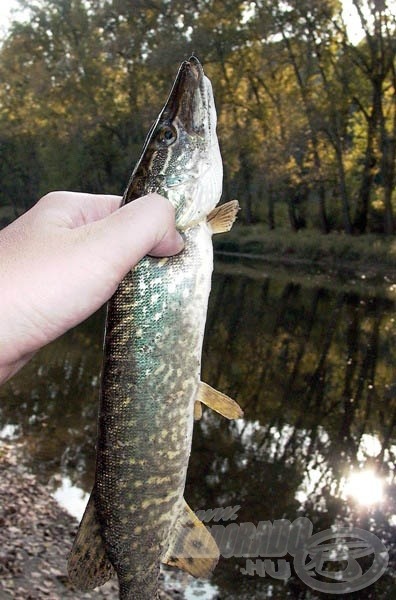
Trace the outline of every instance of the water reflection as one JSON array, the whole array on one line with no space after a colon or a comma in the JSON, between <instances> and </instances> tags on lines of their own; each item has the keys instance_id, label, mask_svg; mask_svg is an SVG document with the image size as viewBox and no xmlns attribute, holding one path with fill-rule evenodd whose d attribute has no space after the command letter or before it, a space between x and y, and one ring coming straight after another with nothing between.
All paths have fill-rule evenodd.
<instances>
[{"instance_id":1,"label":"water reflection","mask_svg":"<svg viewBox=\"0 0 396 600\"><path fill-rule=\"evenodd\" d=\"M196 425L185 498L195 510L239 505L238 522L272 521L284 518L293 521L302 514L312 521L315 533L337 525L350 525L374 532L393 551L396 508L393 501L395 486L396 361L394 299L385 288L360 287L358 291L354 282L314 281L307 277L273 276L239 265L219 265L213 283L203 357L203 379L236 399L246 411L243 419L230 423L208 410ZM58 496L70 498L70 490L90 491L92 483L103 316L100 312L88 322L41 352L25 370L0 390L0 427L26 442L26 462ZM275 579L242 576L243 559L223 559L213 578L222 598L286 597L285 587ZM390 595L393 583L390 569L378 582L354 595L359 598ZM315 597L295 575L285 583L292 597Z\"/></svg>"},{"instance_id":2,"label":"water reflection","mask_svg":"<svg viewBox=\"0 0 396 600\"><path fill-rule=\"evenodd\" d=\"M378 477L372 469L364 469L357 472L352 472L346 479L342 487L344 497L348 498L348 497L352 498L361 504L369 506L375 504L381 503L385 499L384 488L386 482L385 479Z\"/></svg>"},{"instance_id":3,"label":"water reflection","mask_svg":"<svg viewBox=\"0 0 396 600\"><path fill-rule=\"evenodd\" d=\"M89 493L83 492L80 487L73 485L69 477L61 476L56 478L56 483L60 485L53 491L53 496L63 508L64 508L79 521L80 521L83 515L89 499Z\"/></svg>"}]
</instances>

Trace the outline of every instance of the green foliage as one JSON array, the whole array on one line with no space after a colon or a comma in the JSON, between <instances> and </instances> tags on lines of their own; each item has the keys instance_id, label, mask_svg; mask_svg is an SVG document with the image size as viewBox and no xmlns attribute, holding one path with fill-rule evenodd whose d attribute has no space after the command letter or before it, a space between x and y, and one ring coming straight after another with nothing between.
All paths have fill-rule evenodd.
<instances>
[{"instance_id":1,"label":"green foliage","mask_svg":"<svg viewBox=\"0 0 396 600\"><path fill-rule=\"evenodd\" d=\"M392 232L396 149L395 1L388 0L374 6L364 0L354 0L365 36L357 46L351 43L342 19L341 4L338 0L245 2L228 0L130 2L126 0L20 0L28 15L26 21L13 23L0 48L0 79L5 83L0 90L0 206L9 207L8 214L14 217L50 189L64 188L121 193L142 145L147 130L164 101L180 61L194 52L202 61L214 87L218 110L219 134L225 165L225 198L238 197L242 206L241 219L248 223L264 221L271 227L313 228L363 232L369 230Z\"/></svg>"}]
</instances>

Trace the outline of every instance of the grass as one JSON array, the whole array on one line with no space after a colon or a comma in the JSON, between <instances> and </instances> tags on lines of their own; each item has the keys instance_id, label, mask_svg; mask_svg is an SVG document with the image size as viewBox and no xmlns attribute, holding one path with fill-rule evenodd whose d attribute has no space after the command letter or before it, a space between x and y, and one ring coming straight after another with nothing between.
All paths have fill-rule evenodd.
<instances>
[{"instance_id":1,"label":"grass","mask_svg":"<svg viewBox=\"0 0 396 600\"><path fill-rule=\"evenodd\" d=\"M237 225L227 234L215 237L215 250L223 252L241 254L259 257L268 261L281 263L314 265L339 269L348 269L359 272L363 271L396 274L396 237L371 234L360 236L350 236L336 232L325 235L313 230L302 230L298 232L293 232L287 229L277 229L270 231L262 224L248 226L244 225Z\"/></svg>"}]
</instances>

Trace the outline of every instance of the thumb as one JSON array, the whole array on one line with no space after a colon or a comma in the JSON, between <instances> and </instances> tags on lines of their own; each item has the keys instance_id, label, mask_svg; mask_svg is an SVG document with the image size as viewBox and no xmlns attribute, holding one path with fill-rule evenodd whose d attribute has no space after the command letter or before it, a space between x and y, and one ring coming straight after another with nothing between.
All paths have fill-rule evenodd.
<instances>
[{"instance_id":1,"label":"thumb","mask_svg":"<svg viewBox=\"0 0 396 600\"><path fill-rule=\"evenodd\" d=\"M157 194L149 194L123 206L102 219L88 224L80 228L80 234L84 235L84 244L89 255L103 258L112 264L117 271L120 279L143 257L147 254L155 256L170 256L179 253L184 247L183 239L175 227L174 208L167 199Z\"/></svg>"}]
</instances>

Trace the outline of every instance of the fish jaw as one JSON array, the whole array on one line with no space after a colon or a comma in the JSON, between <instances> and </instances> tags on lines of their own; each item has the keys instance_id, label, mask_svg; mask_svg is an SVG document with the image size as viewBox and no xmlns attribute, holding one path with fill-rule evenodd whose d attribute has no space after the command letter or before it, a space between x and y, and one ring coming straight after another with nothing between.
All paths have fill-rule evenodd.
<instances>
[{"instance_id":1,"label":"fish jaw","mask_svg":"<svg viewBox=\"0 0 396 600\"><path fill-rule=\"evenodd\" d=\"M176 215L176 226L180 229L185 229L205 218L221 199L223 173L222 162L216 131L217 119L212 87L199 62L194 56L182 63L166 103L147 136L141 157L134 170L124 196L124 202L129 202L147 193L157 192L167 197L174 207Z\"/></svg>"}]
</instances>

